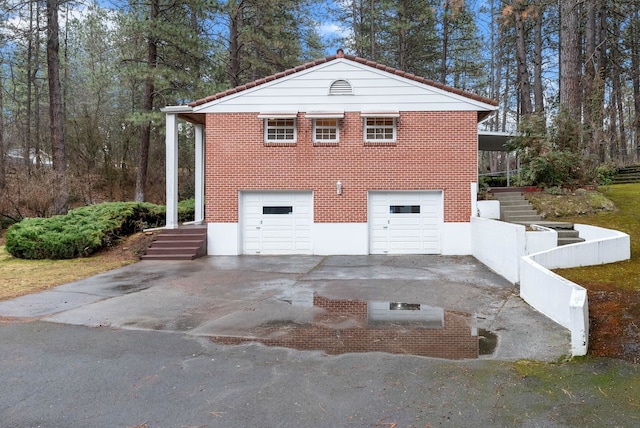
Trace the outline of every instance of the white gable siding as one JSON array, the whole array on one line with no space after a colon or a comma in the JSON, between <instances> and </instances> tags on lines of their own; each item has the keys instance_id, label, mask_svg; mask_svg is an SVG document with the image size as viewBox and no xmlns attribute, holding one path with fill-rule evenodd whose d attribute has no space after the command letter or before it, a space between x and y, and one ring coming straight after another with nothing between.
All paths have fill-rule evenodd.
<instances>
[{"instance_id":1,"label":"white gable siding","mask_svg":"<svg viewBox=\"0 0 640 428\"><path fill-rule=\"evenodd\" d=\"M299 111L304 112L311 111L330 110L338 107L343 111L383 110L400 111L493 111L496 107L386 72L344 59L337 59L262 85L221 98L194 108L194 112L203 113L230 112ZM329 95L330 85L337 80L346 80L352 87L353 95Z\"/></svg>"}]
</instances>

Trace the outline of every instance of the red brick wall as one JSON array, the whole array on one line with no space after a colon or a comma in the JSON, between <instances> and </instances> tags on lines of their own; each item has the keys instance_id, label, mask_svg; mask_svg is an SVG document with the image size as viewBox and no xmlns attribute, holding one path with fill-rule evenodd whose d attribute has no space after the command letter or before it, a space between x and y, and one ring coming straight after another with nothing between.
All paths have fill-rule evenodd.
<instances>
[{"instance_id":1,"label":"red brick wall","mask_svg":"<svg viewBox=\"0 0 640 428\"><path fill-rule=\"evenodd\" d=\"M359 113L346 113L340 124L340 141L338 146L314 146L312 140L312 120L299 113L297 121L297 144L293 146L265 146L263 140L263 120L257 118L258 113L228 114L211 114L207 116L206 137L206 222L238 222L238 190L312 190L314 194L314 222L367 222L367 190L444 190L444 222L468 222L471 212L470 189L469 184L477 179L477 149L476 112L400 112L397 129L397 143L393 146L366 146L363 139L363 120ZM343 183L343 195L336 195L336 181Z\"/></svg>"}]
</instances>

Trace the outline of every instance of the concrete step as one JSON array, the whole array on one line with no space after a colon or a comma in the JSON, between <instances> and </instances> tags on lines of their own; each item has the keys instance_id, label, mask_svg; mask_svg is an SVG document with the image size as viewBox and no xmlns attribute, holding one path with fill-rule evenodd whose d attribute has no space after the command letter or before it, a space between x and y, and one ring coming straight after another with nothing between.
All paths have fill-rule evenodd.
<instances>
[{"instance_id":1,"label":"concrete step","mask_svg":"<svg viewBox=\"0 0 640 428\"><path fill-rule=\"evenodd\" d=\"M503 220L509 222L522 224L526 223L530 224L533 223L538 224L536 223L542 219L539 215L521 215L519 216L511 216L507 219Z\"/></svg>"},{"instance_id":2,"label":"concrete step","mask_svg":"<svg viewBox=\"0 0 640 428\"><path fill-rule=\"evenodd\" d=\"M188 254L181 254L159 255L155 255L143 255L141 258L144 260L164 260L168 261L173 260L193 260L199 257Z\"/></svg>"},{"instance_id":3,"label":"concrete step","mask_svg":"<svg viewBox=\"0 0 640 428\"><path fill-rule=\"evenodd\" d=\"M537 215L536 211L530 208L526 209L510 210L506 210L502 212L502 216L506 219L513 217L527 215Z\"/></svg>"},{"instance_id":4,"label":"concrete step","mask_svg":"<svg viewBox=\"0 0 640 428\"><path fill-rule=\"evenodd\" d=\"M579 238L579 232L573 229L556 229L558 236L559 239L570 238Z\"/></svg>"},{"instance_id":5,"label":"concrete step","mask_svg":"<svg viewBox=\"0 0 640 428\"><path fill-rule=\"evenodd\" d=\"M527 200L520 194L506 194L502 193L504 194L496 194L494 195L496 199L502 202L505 201L522 201Z\"/></svg>"},{"instance_id":6,"label":"concrete step","mask_svg":"<svg viewBox=\"0 0 640 428\"><path fill-rule=\"evenodd\" d=\"M153 248L160 247L174 247L177 245L185 247L199 247L203 240L188 240L158 239L153 242Z\"/></svg>"},{"instance_id":7,"label":"concrete step","mask_svg":"<svg viewBox=\"0 0 640 428\"><path fill-rule=\"evenodd\" d=\"M503 200L499 201L501 207L523 206L530 206L529 202L523 199L520 199L516 200Z\"/></svg>"},{"instance_id":8,"label":"concrete step","mask_svg":"<svg viewBox=\"0 0 640 428\"><path fill-rule=\"evenodd\" d=\"M577 237L567 238L562 238L558 237L558 241L557 245L559 246L566 245L583 242L586 241L582 238Z\"/></svg>"},{"instance_id":9,"label":"concrete step","mask_svg":"<svg viewBox=\"0 0 640 428\"><path fill-rule=\"evenodd\" d=\"M513 223L521 224L525 226L529 226L533 224L558 230L565 229L573 229L574 226L573 223L565 222L558 222L552 221L541 220L533 222L528 221L518 222Z\"/></svg>"},{"instance_id":10,"label":"concrete step","mask_svg":"<svg viewBox=\"0 0 640 428\"><path fill-rule=\"evenodd\" d=\"M180 233L162 233L157 236L156 241L186 241L195 240L199 241L206 238L206 234Z\"/></svg>"},{"instance_id":11,"label":"concrete step","mask_svg":"<svg viewBox=\"0 0 640 428\"><path fill-rule=\"evenodd\" d=\"M502 206L501 207L501 212L508 212L527 211L535 211L533 207L531 205L527 204L518 204L520 205Z\"/></svg>"},{"instance_id":12,"label":"concrete step","mask_svg":"<svg viewBox=\"0 0 640 428\"><path fill-rule=\"evenodd\" d=\"M207 245L207 231L206 227L199 227L184 227L176 229L166 229L160 232L147 250L146 254L140 257L145 260L191 260L206 255Z\"/></svg>"},{"instance_id":13,"label":"concrete step","mask_svg":"<svg viewBox=\"0 0 640 428\"><path fill-rule=\"evenodd\" d=\"M618 173L624 174L625 173L631 173L635 172L640 173L640 165L632 165L624 167L618 169Z\"/></svg>"},{"instance_id":14,"label":"concrete step","mask_svg":"<svg viewBox=\"0 0 640 428\"><path fill-rule=\"evenodd\" d=\"M636 183L640 182L640 177L636 177L623 175L624 176L617 176L612 179L612 183L615 184L623 184Z\"/></svg>"},{"instance_id":15,"label":"concrete step","mask_svg":"<svg viewBox=\"0 0 640 428\"><path fill-rule=\"evenodd\" d=\"M195 254L198 250L200 246L196 246L188 247L183 246L175 247L152 247L148 249L146 255L154 255L158 254L162 255L179 254Z\"/></svg>"},{"instance_id":16,"label":"concrete step","mask_svg":"<svg viewBox=\"0 0 640 428\"><path fill-rule=\"evenodd\" d=\"M640 182L640 165L631 165L618 169L617 174L613 178L612 182L615 184L619 184L636 183Z\"/></svg>"}]
</instances>

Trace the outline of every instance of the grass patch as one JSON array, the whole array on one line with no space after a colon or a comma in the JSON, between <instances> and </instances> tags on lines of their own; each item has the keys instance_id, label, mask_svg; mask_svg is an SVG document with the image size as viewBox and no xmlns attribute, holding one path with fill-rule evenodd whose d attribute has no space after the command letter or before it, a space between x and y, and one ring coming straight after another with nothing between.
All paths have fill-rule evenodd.
<instances>
[{"instance_id":1,"label":"grass patch","mask_svg":"<svg viewBox=\"0 0 640 428\"><path fill-rule=\"evenodd\" d=\"M102 255L92 257L67 260L28 260L16 258L7 253L4 246L0 246L0 301L48 289L52 287L86 278L103 272L133 263L136 259L109 259Z\"/></svg>"},{"instance_id":2,"label":"grass patch","mask_svg":"<svg viewBox=\"0 0 640 428\"><path fill-rule=\"evenodd\" d=\"M617 209L616 211L602 211L586 216L575 215L560 217L565 221L587 224L621 231L630 235L631 245L631 259L626 261L604 265L592 266L568 269L562 269L555 271L560 275L589 289L604 289L609 290L618 289L640 291L640 184L622 184L611 186L602 194L614 203Z\"/></svg>"},{"instance_id":3,"label":"grass patch","mask_svg":"<svg viewBox=\"0 0 640 428\"><path fill-rule=\"evenodd\" d=\"M615 203L617 209L613 211L596 210L587 215L574 215L554 217L549 218L559 220L592 225L621 231L630 235L631 249L631 259L624 261L610 264L553 270L558 274L586 288L588 293L590 325L590 334L589 353L593 355L618 358L638 364L640 360L640 279L640 184L612 185L604 190L602 195Z\"/></svg>"},{"instance_id":4,"label":"grass patch","mask_svg":"<svg viewBox=\"0 0 640 428\"><path fill-rule=\"evenodd\" d=\"M9 299L49 289L56 286L90 277L101 273L137 262L142 254L154 237L154 233L138 233L122 238L115 246L102 250L88 257L82 258L59 260L30 260L15 258L8 253L4 245L0 245L0 301Z\"/></svg>"},{"instance_id":5,"label":"grass patch","mask_svg":"<svg viewBox=\"0 0 640 428\"><path fill-rule=\"evenodd\" d=\"M626 420L630 427L640 424L640 378L637 366L606 358L583 357L574 359L569 363L556 364L528 361L519 361L514 364L514 369L521 379L518 387L526 389L540 397L534 401L542 400L555 402L558 407L554 407L559 418L560 425L576 426L606 425L611 421ZM566 406L566 411L557 411Z\"/></svg>"}]
</instances>

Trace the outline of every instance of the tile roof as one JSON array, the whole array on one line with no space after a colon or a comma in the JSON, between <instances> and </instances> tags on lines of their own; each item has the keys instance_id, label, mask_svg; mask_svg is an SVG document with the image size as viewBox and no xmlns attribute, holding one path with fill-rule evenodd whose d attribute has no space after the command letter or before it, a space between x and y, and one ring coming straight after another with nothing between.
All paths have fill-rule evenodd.
<instances>
[{"instance_id":1,"label":"tile roof","mask_svg":"<svg viewBox=\"0 0 640 428\"><path fill-rule=\"evenodd\" d=\"M187 105L194 107L238 93L246 90L284 77L334 60L337 58L342 58L399 76L455 94L494 106L498 105L497 101L477 95L452 87L403 71L369 60L351 55L343 54L339 54L317 59L287 70L247 83L192 102Z\"/></svg>"}]
</instances>

